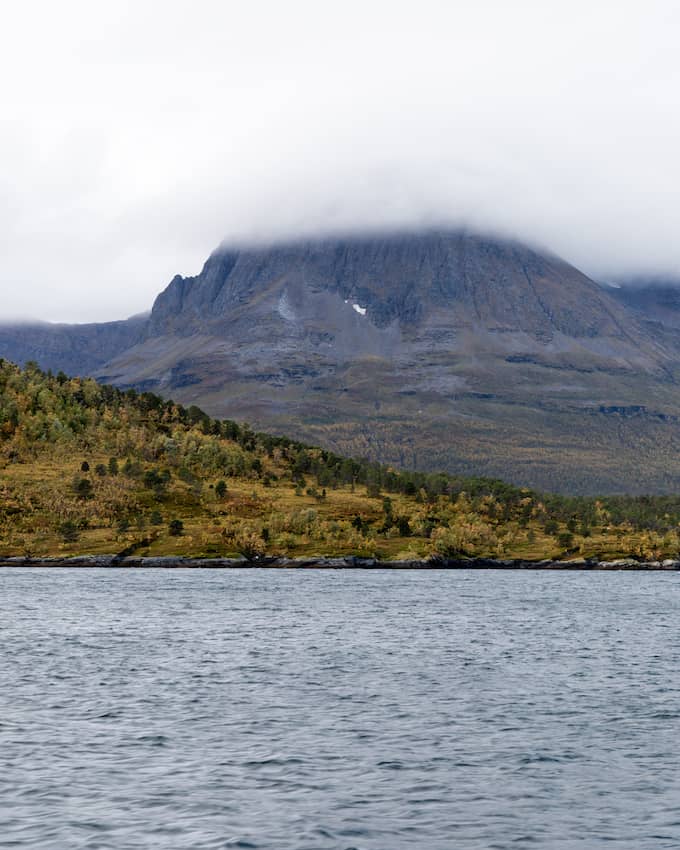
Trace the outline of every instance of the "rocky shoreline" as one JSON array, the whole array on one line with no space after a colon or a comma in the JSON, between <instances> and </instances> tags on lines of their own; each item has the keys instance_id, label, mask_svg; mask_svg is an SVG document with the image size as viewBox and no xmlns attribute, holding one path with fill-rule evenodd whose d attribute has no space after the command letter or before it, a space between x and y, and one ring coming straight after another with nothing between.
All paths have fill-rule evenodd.
<instances>
[{"instance_id":1,"label":"rocky shoreline","mask_svg":"<svg viewBox=\"0 0 680 850\"><path fill-rule=\"evenodd\" d=\"M427 570L536 570L589 571L669 571L680 570L680 560L644 561L628 558L603 561L583 559L534 561L517 559L498 559L476 558L393 561L380 561L375 559L349 556L341 557L319 557L299 558L263 557L255 560L219 558L141 557L114 555L84 555L65 558L55 557L36 558L32 557L0 557L0 567L61 568L187 569L225 569L242 568L295 569L364 569Z\"/></svg>"}]
</instances>

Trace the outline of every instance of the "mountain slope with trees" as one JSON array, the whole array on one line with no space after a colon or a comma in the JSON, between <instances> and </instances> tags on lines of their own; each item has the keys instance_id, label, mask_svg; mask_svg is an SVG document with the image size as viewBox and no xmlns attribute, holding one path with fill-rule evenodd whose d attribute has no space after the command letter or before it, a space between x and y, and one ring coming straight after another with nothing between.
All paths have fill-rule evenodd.
<instances>
[{"instance_id":1,"label":"mountain slope with trees","mask_svg":"<svg viewBox=\"0 0 680 850\"><path fill-rule=\"evenodd\" d=\"M283 437L255 432L246 425L212 419L197 407L185 407L148 392L125 391L90 380L46 373L32 363L23 368L0 360L0 555L64 556L79 553L125 553L190 556L351 554L382 558L482 556L535 558L554 557L675 556L679 551L680 497L609 497L600 499L547 496L496 480L399 471L368 461L351 459Z\"/></svg>"}]
</instances>

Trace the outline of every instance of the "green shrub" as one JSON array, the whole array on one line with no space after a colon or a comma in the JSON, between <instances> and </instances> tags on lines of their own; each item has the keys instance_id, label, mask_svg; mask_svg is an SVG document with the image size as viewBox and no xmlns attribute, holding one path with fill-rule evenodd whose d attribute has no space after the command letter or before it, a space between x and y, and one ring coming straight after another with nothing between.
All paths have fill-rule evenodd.
<instances>
[{"instance_id":1,"label":"green shrub","mask_svg":"<svg viewBox=\"0 0 680 850\"><path fill-rule=\"evenodd\" d=\"M182 536L184 532L184 525L182 521L178 519L174 519L169 522L168 528L169 534L176 537Z\"/></svg>"},{"instance_id":2,"label":"green shrub","mask_svg":"<svg viewBox=\"0 0 680 850\"><path fill-rule=\"evenodd\" d=\"M78 541L80 536L78 527L75 522L69 520L61 524L59 531L65 543L74 543Z\"/></svg>"},{"instance_id":3,"label":"green shrub","mask_svg":"<svg viewBox=\"0 0 680 850\"><path fill-rule=\"evenodd\" d=\"M91 499L93 495L93 487L91 482L89 479L76 477L73 483L73 489L78 499L85 500Z\"/></svg>"}]
</instances>

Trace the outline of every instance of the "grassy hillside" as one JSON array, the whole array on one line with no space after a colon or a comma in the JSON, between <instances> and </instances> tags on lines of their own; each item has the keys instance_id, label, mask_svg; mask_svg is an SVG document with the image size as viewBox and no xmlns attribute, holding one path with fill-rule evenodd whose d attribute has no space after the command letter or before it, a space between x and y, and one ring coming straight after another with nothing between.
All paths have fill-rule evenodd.
<instances>
[{"instance_id":1,"label":"grassy hillside","mask_svg":"<svg viewBox=\"0 0 680 850\"><path fill-rule=\"evenodd\" d=\"M0 359L0 555L61 555L127 552L143 555L173 554L186 556L353 554L387 558L474 555L526 558L633 555L647 557L675 557L680 549L680 497L568 498L542 495L495 480L400 472L368 462L349 459L287 439L255 433L246 425L211 419L196 407L186 408L149 393L125 392L84 379L45 373L30 363L24 370Z\"/></svg>"}]
</instances>

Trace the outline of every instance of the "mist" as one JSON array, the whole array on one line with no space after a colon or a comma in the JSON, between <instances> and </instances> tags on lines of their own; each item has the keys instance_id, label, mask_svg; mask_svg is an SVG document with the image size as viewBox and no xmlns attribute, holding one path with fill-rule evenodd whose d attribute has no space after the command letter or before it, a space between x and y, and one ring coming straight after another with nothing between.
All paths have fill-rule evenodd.
<instances>
[{"instance_id":1,"label":"mist","mask_svg":"<svg viewBox=\"0 0 680 850\"><path fill-rule=\"evenodd\" d=\"M29 2L5 10L0 50L3 107L0 138L0 318L32 317L53 321L111 320L142 312L175 274L195 274L219 242L256 242L371 230L459 226L496 232L546 246L597 279L680 276L680 197L679 9L674 2L418 2L193 2Z\"/></svg>"}]
</instances>

